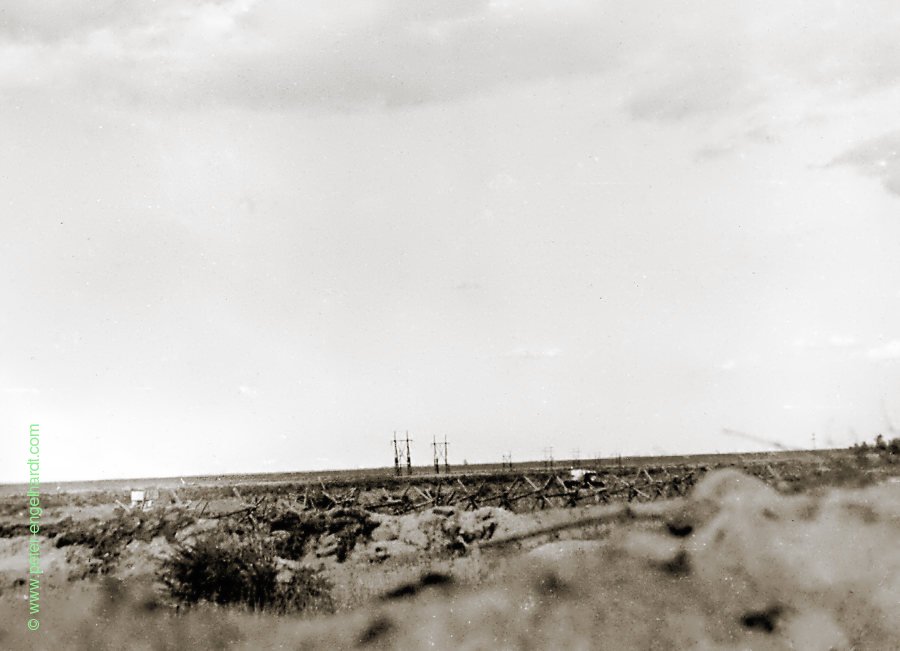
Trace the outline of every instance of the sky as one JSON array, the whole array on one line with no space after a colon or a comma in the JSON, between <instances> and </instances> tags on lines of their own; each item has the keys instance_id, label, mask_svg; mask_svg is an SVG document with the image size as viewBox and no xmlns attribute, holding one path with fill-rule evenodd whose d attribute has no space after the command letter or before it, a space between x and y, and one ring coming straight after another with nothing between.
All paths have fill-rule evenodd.
<instances>
[{"instance_id":1,"label":"sky","mask_svg":"<svg viewBox=\"0 0 900 651\"><path fill-rule=\"evenodd\" d=\"M414 464L431 464L431 437L448 438L451 464L531 459L604 456L765 450L850 445L900 426L900 17L891 0L855 2L538 1L435 0L64 2L5 2L0 13L0 482L27 481L28 424L40 424L42 477L66 480L391 466L391 435L410 431Z\"/></svg>"}]
</instances>

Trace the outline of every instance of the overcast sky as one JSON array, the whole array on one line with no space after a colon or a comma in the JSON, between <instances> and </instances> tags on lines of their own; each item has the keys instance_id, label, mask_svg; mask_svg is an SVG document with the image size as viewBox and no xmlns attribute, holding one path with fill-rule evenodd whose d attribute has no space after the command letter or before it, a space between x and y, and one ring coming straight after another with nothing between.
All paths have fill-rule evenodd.
<instances>
[{"instance_id":1,"label":"overcast sky","mask_svg":"<svg viewBox=\"0 0 900 651\"><path fill-rule=\"evenodd\" d=\"M541 459L552 444L555 456L676 453L767 449L764 444L722 433L725 427L792 447L852 444L900 422L900 16L894 1L653 2L377 1L4 2L0 12L0 428L0 481L25 481L28 423L41 424L43 475L59 479L276 471L390 465L392 430L410 431L415 463L429 464L431 435L448 436L451 462Z\"/></svg>"}]
</instances>

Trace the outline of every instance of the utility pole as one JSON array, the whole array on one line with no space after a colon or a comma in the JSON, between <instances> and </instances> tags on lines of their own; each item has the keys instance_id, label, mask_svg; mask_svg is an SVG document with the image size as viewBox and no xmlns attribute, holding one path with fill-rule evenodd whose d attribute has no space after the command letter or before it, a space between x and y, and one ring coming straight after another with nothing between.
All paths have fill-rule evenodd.
<instances>
[{"instance_id":1,"label":"utility pole","mask_svg":"<svg viewBox=\"0 0 900 651\"><path fill-rule=\"evenodd\" d=\"M438 444L434 435L433 436L433 444L432 442L433 450L433 461L435 474L439 474L440 471L439 460Z\"/></svg>"},{"instance_id":2,"label":"utility pole","mask_svg":"<svg viewBox=\"0 0 900 651\"><path fill-rule=\"evenodd\" d=\"M412 471L411 458L410 447L409 445L411 441L408 434L408 429L406 432L405 445L406 443L406 454L407 472L408 476L412 476Z\"/></svg>"},{"instance_id":3,"label":"utility pole","mask_svg":"<svg viewBox=\"0 0 900 651\"><path fill-rule=\"evenodd\" d=\"M398 444L397 436L395 429L392 442L393 443L394 457L394 461L395 473L397 476L401 476L400 457L400 450Z\"/></svg>"},{"instance_id":4,"label":"utility pole","mask_svg":"<svg viewBox=\"0 0 900 651\"><path fill-rule=\"evenodd\" d=\"M444 440L444 449L443 453L445 474L449 474L450 470L449 471L448 450L448 444L446 434Z\"/></svg>"},{"instance_id":5,"label":"utility pole","mask_svg":"<svg viewBox=\"0 0 900 651\"><path fill-rule=\"evenodd\" d=\"M549 471L553 469L553 446L549 446L544 448L545 460L546 467Z\"/></svg>"}]
</instances>

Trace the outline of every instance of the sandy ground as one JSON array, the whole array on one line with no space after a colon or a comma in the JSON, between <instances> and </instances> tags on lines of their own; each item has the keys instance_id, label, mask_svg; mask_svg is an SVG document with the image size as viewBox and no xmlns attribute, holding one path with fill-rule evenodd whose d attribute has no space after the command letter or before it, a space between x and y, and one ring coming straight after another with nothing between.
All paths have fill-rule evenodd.
<instances>
[{"instance_id":1,"label":"sandy ground","mask_svg":"<svg viewBox=\"0 0 900 651\"><path fill-rule=\"evenodd\" d=\"M687 500L642 505L563 510L520 516L488 510L481 513L442 511L383 519L367 541L360 543L343 564L312 549L308 559L331 576L339 606L337 615L310 618L237 612L233 609L202 607L178 615L160 605L144 569L166 554L166 538L130 542L117 567L124 580L59 582L46 591L42 629L34 634L25 628L25 603L16 585L0 597L0 648L147 649L207 648L248 649L284 648L479 649L900 649L900 483L888 482L866 488L825 490L813 495L783 496L754 478L729 469L708 475ZM15 571L22 539L0 540L0 572ZM463 550L447 555L444 545L461 537ZM529 531L558 527L542 536L521 537ZM571 531L558 526L575 519L582 523Z\"/></svg>"}]
</instances>

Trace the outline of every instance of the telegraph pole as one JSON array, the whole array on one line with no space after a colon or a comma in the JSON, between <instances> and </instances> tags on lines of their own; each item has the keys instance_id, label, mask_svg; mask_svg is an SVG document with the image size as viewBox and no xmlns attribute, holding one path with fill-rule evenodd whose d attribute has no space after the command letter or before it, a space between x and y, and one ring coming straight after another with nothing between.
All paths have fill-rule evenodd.
<instances>
[{"instance_id":1,"label":"telegraph pole","mask_svg":"<svg viewBox=\"0 0 900 651\"><path fill-rule=\"evenodd\" d=\"M432 442L433 450L433 461L435 474L439 474L440 471L439 460L438 444L434 435L433 436L433 444Z\"/></svg>"},{"instance_id":2,"label":"telegraph pole","mask_svg":"<svg viewBox=\"0 0 900 651\"><path fill-rule=\"evenodd\" d=\"M410 477L412 474L412 468L411 461L410 444L411 440L409 439L408 430L406 432L405 445L406 443L406 455L407 473Z\"/></svg>"},{"instance_id":3,"label":"telegraph pole","mask_svg":"<svg viewBox=\"0 0 900 651\"><path fill-rule=\"evenodd\" d=\"M445 473L449 475L450 469L449 471L448 450L448 444L446 434L444 440L444 448L443 452L444 464Z\"/></svg>"},{"instance_id":4,"label":"telegraph pole","mask_svg":"<svg viewBox=\"0 0 900 651\"><path fill-rule=\"evenodd\" d=\"M399 443L397 439L397 434L395 429L392 441L394 454L394 461L395 473L397 476L401 476L400 456L400 452Z\"/></svg>"}]
</instances>

